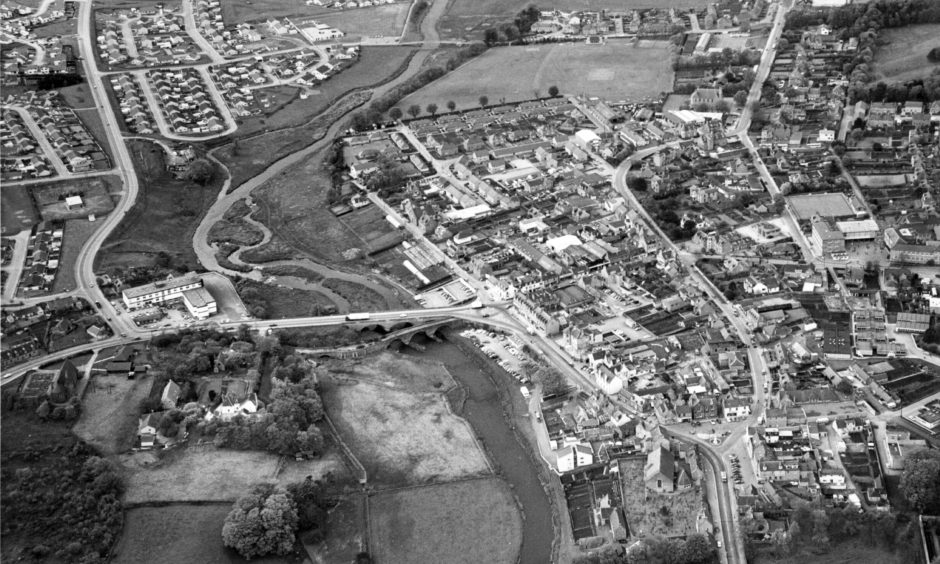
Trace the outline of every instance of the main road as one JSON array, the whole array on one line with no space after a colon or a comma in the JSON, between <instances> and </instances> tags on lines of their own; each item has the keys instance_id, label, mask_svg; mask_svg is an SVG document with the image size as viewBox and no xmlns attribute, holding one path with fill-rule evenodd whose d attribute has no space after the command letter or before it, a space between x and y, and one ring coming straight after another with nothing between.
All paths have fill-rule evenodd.
<instances>
[{"instance_id":1,"label":"main road","mask_svg":"<svg viewBox=\"0 0 940 564\"><path fill-rule=\"evenodd\" d=\"M95 63L95 47L93 43L92 0L84 0L79 3L78 47L84 75L91 87L91 92L96 104L100 108L101 118L116 167L115 172L120 176L123 187L123 195L113 211L102 219L102 224L84 244L75 263L75 276L78 290L93 302L101 302L104 315L112 319L111 324L116 333L127 333L136 330L132 323L120 316L97 286L93 269L95 257L106 239L118 225L136 201L139 186L132 158L122 137L122 133L116 119L119 114L114 111Z\"/></svg>"}]
</instances>

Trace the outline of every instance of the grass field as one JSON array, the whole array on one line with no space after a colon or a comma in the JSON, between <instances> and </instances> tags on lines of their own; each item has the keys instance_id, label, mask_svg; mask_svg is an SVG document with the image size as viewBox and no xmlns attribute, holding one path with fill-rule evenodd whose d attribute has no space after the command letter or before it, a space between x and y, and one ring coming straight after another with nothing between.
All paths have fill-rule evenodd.
<instances>
[{"instance_id":1,"label":"grass field","mask_svg":"<svg viewBox=\"0 0 940 564\"><path fill-rule=\"evenodd\" d=\"M342 31L346 34L342 41L352 41L358 38L378 36L384 37L391 36L398 37L401 33L406 20L410 5L409 1L400 2L367 8L333 11L328 14L315 17L316 21L325 23Z\"/></svg>"},{"instance_id":2,"label":"grass field","mask_svg":"<svg viewBox=\"0 0 940 564\"><path fill-rule=\"evenodd\" d=\"M899 81L911 80L929 75L933 68L940 67L940 63L931 63L926 56L931 49L940 46L940 24L924 24L898 28L885 29L879 35L879 45L875 52L873 63L876 79Z\"/></svg>"},{"instance_id":3,"label":"grass field","mask_svg":"<svg viewBox=\"0 0 940 564\"><path fill-rule=\"evenodd\" d=\"M521 546L522 522L508 486L497 477L430 486L377 495L370 500L371 525L373 536L375 561L384 564L407 564L421 562L475 563L515 563Z\"/></svg>"},{"instance_id":4,"label":"grass field","mask_svg":"<svg viewBox=\"0 0 940 564\"><path fill-rule=\"evenodd\" d=\"M402 485L452 480L472 475L487 474L489 470L485 456L474 440L469 427L463 419L451 414L441 393L416 393L401 391L388 386L368 383L342 384L332 382L324 387L324 403L340 433L367 471L371 482Z\"/></svg>"},{"instance_id":5,"label":"grass field","mask_svg":"<svg viewBox=\"0 0 940 564\"><path fill-rule=\"evenodd\" d=\"M4 235L13 234L31 227L39 222L39 215L27 186L7 185L0 192L0 226Z\"/></svg>"},{"instance_id":6,"label":"grass field","mask_svg":"<svg viewBox=\"0 0 940 564\"><path fill-rule=\"evenodd\" d=\"M240 219L229 220L223 219L215 223L210 229L208 235L208 241L210 244L214 243L227 242L243 246L249 246L257 244L263 240L264 234L256 227L247 221Z\"/></svg>"},{"instance_id":7,"label":"grass field","mask_svg":"<svg viewBox=\"0 0 940 564\"><path fill-rule=\"evenodd\" d=\"M414 103L423 108L432 101L442 107L449 100L454 100L460 109L477 108L480 95L486 95L491 103L516 101L533 98L537 94L545 96L551 86L556 85L562 94L598 96L610 100L642 100L672 90L673 73L670 67L670 47L664 42L642 42L636 47L625 41L611 41L604 45L558 44L494 48L451 73L405 98L398 106L404 110Z\"/></svg>"},{"instance_id":8,"label":"grass field","mask_svg":"<svg viewBox=\"0 0 940 564\"><path fill-rule=\"evenodd\" d=\"M192 238L202 216L215 200L221 187L222 173L215 174L213 180L204 186L175 178L166 171L163 150L154 144L140 141L130 141L129 147L140 182L140 190L135 204L123 219L116 230L110 234L96 257L95 272L137 266L154 266L158 252L166 252L172 257L174 265L183 265L192 271L199 264L192 247Z\"/></svg>"},{"instance_id":9,"label":"grass field","mask_svg":"<svg viewBox=\"0 0 940 564\"><path fill-rule=\"evenodd\" d=\"M275 235L266 244L244 251L241 255L241 259L244 261L257 264L281 260L287 260L300 257L300 253L287 243Z\"/></svg>"},{"instance_id":10,"label":"grass field","mask_svg":"<svg viewBox=\"0 0 940 564\"><path fill-rule=\"evenodd\" d=\"M361 49L359 59L352 66L333 76L318 86L306 100L300 98L295 87L277 87L278 97L287 101L269 115L256 116L239 119L238 138L248 137L261 132L299 126L306 123L323 111L341 95L353 89L371 86L383 82L409 60L415 49L410 47L372 47L368 46ZM289 136L289 131L266 137L269 144L273 136Z\"/></svg>"},{"instance_id":11,"label":"grass field","mask_svg":"<svg viewBox=\"0 0 940 564\"><path fill-rule=\"evenodd\" d=\"M52 289L53 293L69 291L76 288L75 275L75 262L84 244L100 226L101 222L91 222L86 219L72 219L65 222L65 228L60 256L60 261Z\"/></svg>"},{"instance_id":12,"label":"grass field","mask_svg":"<svg viewBox=\"0 0 940 564\"><path fill-rule=\"evenodd\" d=\"M129 509L125 513L125 522L121 538L116 547L111 562L115 564L134 564L145 562L152 564L176 564L182 562L197 562L205 564L242 564L246 561L233 550L225 548L222 543L221 530L226 516L231 510L231 503L203 505L179 504L162 507L142 507ZM268 557L251 560L264 564L270 564L288 562L286 558Z\"/></svg>"},{"instance_id":13,"label":"grass field","mask_svg":"<svg viewBox=\"0 0 940 564\"><path fill-rule=\"evenodd\" d=\"M148 378L139 378L130 380L124 376L112 376L94 375L83 399L83 407L81 417L73 429L74 433L106 454L115 454L127 451L134 446L137 428L140 402L148 396L152 381Z\"/></svg>"},{"instance_id":14,"label":"grass field","mask_svg":"<svg viewBox=\"0 0 940 564\"><path fill-rule=\"evenodd\" d=\"M444 16L437 25L442 39L471 37L478 38L487 27L498 27L506 23L510 23L517 13L533 2L529 0L453 0ZM582 11L586 10L597 11L604 9L615 12L628 12L634 9L673 7L678 8L705 7L711 0L676 0L665 4L660 0L545 0L534 3L542 10L559 9L566 11Z\"/></svg>"},{"instance_id":15,"label":"grass field","mask_svg":"<svg viewBox=\"0 0 940 564\"><path fill-rule=\"evenodd\" d=\"M363 285L348 281L332 278L328 278L321 283L324 287L334 292L348 301L352 311L376 311L387 310L389 307L385 299L375 291Z\"/></svg>"},{"instance_id":16,"label":"grass field","mask_svg":"<svg viewBox=\"0 0 940 564\"><path fill-rule=\"evenodd\" d=\"M125 469L125 502L130 503L161 501L234 501L255 484L266 482L277 482L286 483L297 480L299 476L311 475L317 480L329 472L344 472L345 468L338 454L331 450L321 459L299 462L290 472L278 473L278 456L264 452L220 449L211 446L182 448L165 452L160 459L151 451L122 456L120 461Z\"/></svg>"},{"instance_id":17,"label":"grass field","mask_svg":"<svg viewBox=\"0 0 940 564\"><path fill-rule=\"evenodd\" d=\"M325 295L315 290L309 290L279 287L250 280L244 280L239 283L245 287L255 287L263 297L268 319L280 319L301 316L316 316L334 313L336 309L334 302Z\"/></svg>"},{"instance_id":18,"label":"grass field","mask_svg":"<svg viewBox=\"0 0 940 564\"><path fill-rule=\"evenodd\" d=\"M333 13L333 10L317 6L307 6L303 1L297 0L226 0L221 3L223 20L228 27L240 23L254 21L262 21L268 18L282 18L286 16L310 16Z\"/></svg>"},{"instance_id":19,"label":"grass field","mask_svg":"<svg viewBox=\"0 0 940 564\"><path fill-rule=\"evenodd\" d=\"M325 366L332 375L352 378L359 381L388 386L395 389L419 393L447 391L456 384L452 377L441 364L415 357L386 352L359 359L337 360L325 360Z\"/></svg>"},{"instance_id":20,"label":"grass field","mask_svg":"<svg viewBox=\"0 0 940 564\"><path fill-rule=\"evenodd\" d=\"M87 218L90 213L99 216L109 213L114 207L114 201L110 195L119 190L121 183L117 177L109 176L73 179L31 186L31 190L43 220L48 221L83 218ZM66 195L79 194L83 201L83 206L72 210L68 209L64 200Z\"/></svg>"}]
</instances>

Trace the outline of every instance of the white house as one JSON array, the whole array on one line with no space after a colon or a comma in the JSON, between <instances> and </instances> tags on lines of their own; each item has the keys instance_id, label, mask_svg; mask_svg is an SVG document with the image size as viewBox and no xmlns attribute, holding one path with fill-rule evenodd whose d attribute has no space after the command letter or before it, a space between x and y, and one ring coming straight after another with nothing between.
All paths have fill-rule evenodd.
<instances>
[{"instance_id":1,"label":"white house","mask_svg":"<svg viewBox=\"0 0 940 564\"><path fill-rule=\"evenodd\" d=\"M747 417L751 412L750 401L746 398L741 398L736 397L725 399L723 403L723 411L725 420L729 422L732 421L736 421Z\"/></svg>"},{"instance_id":2,"label":"white house","mask_svg":"<svg viewBox=\"0 0 940 564\"><path fill-rule=\"evenodd\" d=\"M182 292L183 302L190 314L197 319L205 319L218 312L216 301L210 292L205 287L202 287Z\"/></svg>"},{"instance_id":3,"label":"white house","mask_svg":"<svg viewBox=\"0 0 940 564\"><path fill-rule=\"evenodd\" d=\"M122 292L122 298L126 307L130 310L136 309L157 303L168 301L181 297L183 292L203 287L203 279L195 273L189 273L182 276L154 282L146 285L129 288L125 288Z\"/></svg>"},{"instance_id":4,"label":"white house","mask_svg":"<svg viewBox=\"0 0 940 564\"><path fill-rule=\"evenodd\" d=\"M834 468L824 468L819 471L819 484L830 489L846 489L845 475L838 469Z\"/></svg>"},{"instance_id":5,"label":"white house","mask_svg":"<svg viewBox=\"0 0 940 564\"><path fill-rule=\"evenodd\" d=\"M162 392L161 401L162 406L166 409L172 409L176 407L178 402L181 391L181 388L174 381L170 380L167 383Z\"/></svg>"},{"instance_id":6,"label":"white house","mask_svg":"<svg viewBox=\"0 0 940 564\"><path fill-rule=\"evenodd\" d=\"M139 418L138 433L138 439L140 448L145 449L149 449L154 447L156 441L157 429L154 424L155 416L157 414L149 414Z\"/></svg>"},{"instance_id":7,"label":"white house","mask_svg":"<svg viewBox=\"0 0 940 564\"><path fill-rule=\"evenodd\" d=\"M223 398L222 402L214 411L207 414L207 421L217 417L226 422L231 420L238 415L249 416L256 414L261 407L261 403L258 399L256 394L252 394L240 402L233 401L227 397Z\"/></svg>"},{"instance_id":8,"label":"white house","mask_svg":"<svg viewBox=\"0 0 940 564\"><path fill-rule=\"evenodd\" d=\"M583 444L577 444L565 447L556 451L557 457L557 461L556 466L559 473L568 472L582 466L593 464L593 450L589 445Z\"/></svg>"}]
</instances>

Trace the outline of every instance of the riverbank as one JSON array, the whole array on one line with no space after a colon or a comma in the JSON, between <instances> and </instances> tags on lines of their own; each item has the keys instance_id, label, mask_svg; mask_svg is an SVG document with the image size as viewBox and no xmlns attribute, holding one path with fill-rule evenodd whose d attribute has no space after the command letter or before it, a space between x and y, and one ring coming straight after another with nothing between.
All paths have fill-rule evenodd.
<instances>
[{"instance_id":1,"label":"riverbank","mask_svg":"<svg viewBox=\"0 0 940 564\"><path fill-rule=\"evenodd\" d=\"M453 332L448 332L446 342L427 342L424 353L406 349L401 353L442 362L463 392L456 394L448 394L453 410L469 422L499 474L510 486L523 514L523 538L518 563L523 564L540 564L556 561L559 524L558 500L556 490L560 491L561 485L538 456L526 405L508 375L500 374L488 359L468 341Z\"/></svg>"}]
</instances>

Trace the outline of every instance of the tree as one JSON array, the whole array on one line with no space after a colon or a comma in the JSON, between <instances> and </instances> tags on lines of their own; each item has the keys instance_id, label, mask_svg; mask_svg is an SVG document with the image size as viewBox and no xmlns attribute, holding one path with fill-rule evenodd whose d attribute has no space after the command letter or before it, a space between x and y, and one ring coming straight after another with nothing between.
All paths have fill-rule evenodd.
<instances>
[{"instance_id":1,"label":"tree","mask_svg":"<svg viewBox=\"0 0 940 564\"><path fill-rule=\"evenodd\" d=\"M433 103L429 103L426 107L426 111L433 116L435 115L438 109L438 108L437 104Z\"/></svg>"},{"instance_id":2,"label":"tree","mask_svg":"<svg viewBox=\"0 0 940 564\"><path fill-rule=\"evenodd\" d=\"M403 114L401 109L397 107L393 107L389 112L389 116L392 120L396 121L400 120Z\"/></svg>"},{"instance_id":3,"label":"tree","mask_svg":"<svg viewBox=\"0 0 940 564\"><path fill-rule=\"evenodd\" d=\"M679 561L688 564L704 564L716 561L716 546L702 534L692 534L684 542L679 552Z\"/></svg>"},{"instance_id":4,"label":"tree","mask_svg":"<svg viewBox=\"0 0 940 564\"><path fill-rule=\"evenodd\" d=\"M927 56L928 60L935 63L940 62L940 47L935 47L928 52Z\"/></svg>"},{"instance_id":5,"label":"tree","mask_svg":"<svg viewBox=\"0 0 940 564\"><path fill-rule=\"evenodd\" d=\"M417 117L421 112L420 106L417 105L417 104L413 104L408 107L407 112L408 114L412 116L412 118L417 118Z\"/></svg>"},{"instance_id":6,"label":"tree","mask_svg":"<svg viewBox=\"0 0 940 564\"><path fill-rule=\"evenodd\" d=\"M495 29L487 29L484 34L484 40L485 44L489 47L494 45L499 42L499 32Z\"/></svg>"},{"instance_id":7,"label":"tree","mask_svg":"<svg viewBox=\"0 0 940 564\"><path fill-rule=\"evenodd\" d=\"M232 510L226 518L222 531L223 545L237 550L245 559L272 554L285 555L293 549L298 522L298 517L295 503L285 491L275 486L262 485L236 501Z\"/></svg>"},{"instance_id":8,"label":"tree","mask_svg":"<svg viewBox=\"0 0 940 564\"><path fill-rule=\"evenodd\" d=\"M305 481L292 483L287 486L287 491L297 506L298 516L298 530L303 531L324 527L326 519L326 500L323 486L319 481L315 481L308 477Z\"/></svg>"},{"instance_id":9,"label":"tree","mask_svg":"<svg viewBox=\"0 0 940 564\"><path fill-rule=\"evenodd\" d=\"M921 512L933 514L940 510L940 451L923 449L912 453L906 461L900 484L901 490L914 509Z\"/></svg>"},{"instance_id":10,"label":"tree","mask_svg":"<svg viewBox=\"0 0 940 564\"><path fill-rule=\"evenodd\" d=\"M481 107L485 107L488 105L489 101L488 97L485 95L481 95L478 100Z\"/></svg>"},{"instance_id":11,"label":"tree","mask_svg":"<svg viewBox=\"0 0 940 564\"><path fill-rule=\"evenodd\" d=\"M214 174L214 167L209 161L203 158L199 158L191 162L187 168L185 174L185 178L202 186L206 185L212 178Z\"/></svg>"},{"instance_id":12,"label":"tree","mask_svg":"<svg viewBox=\"0 0 940 564\"><path fill-rule=\"evenodd\" d=\"M553 97L557 97L559 94L559 90L557 86L553 85L549 87L548 92L549 96L555 98Z\"/></svg>"},{"instance_id":13,"label":"tree","mask_svg":"<svg viewBox=\"0 0 940 564\"><path fill-rule=\"evenodd\" d=\"M453 100L449 100L446 102L446 106L448 109L448 111L453 112L456 108L456 104Z\"/></svg>"},{"instance_id":14,"label":"tree","mask_svg":"<svg viewBox=\"0 0 940 564\"><path fill-rule=\"evenodd\" d=\"M748 96L748 92L745 90L740 90L734 94L733 99L735 103L740 107L744 107L747 102Z\"/></svg>"}]
</instances>

